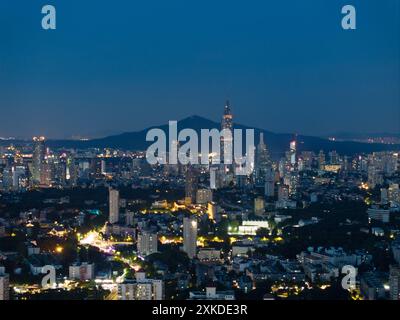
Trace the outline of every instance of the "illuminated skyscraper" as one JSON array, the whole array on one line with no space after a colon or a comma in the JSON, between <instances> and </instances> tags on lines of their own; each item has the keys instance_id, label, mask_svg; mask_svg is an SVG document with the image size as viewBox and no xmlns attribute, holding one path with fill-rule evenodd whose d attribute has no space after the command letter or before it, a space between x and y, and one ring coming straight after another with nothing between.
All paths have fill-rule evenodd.
<instances>
[{"instance_id":1,"label":"illuminated skyscraper","mask_svg":"<svg viewBox=\"0 0 400 320\"><path fill-rule=\"evenodd\" d=\"M221 130L229 131L231 136L227 137L222 134L221 135L221 145L220 143L221 149L221 153L220 155L221 163L224 163L225 159L224 153L225 147L226 145L230 146L230 149L232 153L233 147L233 116L231 112L231 108L230 103L231 102L227 101L225 106L221 124ZM229 166L225 166L227 170L230 170L232 166L227 165Z\"/></svg>"},{"instance_id":2,"label":"illuminated skyscraper","mask_svg":"<svg viewBox=\"0 0 400 320\"><path fill-rule=\"evenodd\" d=\"M109 190L109 222L112 224L117 223L119 220L119 191L111 188Z\"/></svg>"},{"instance_id":3,"label":"illuminated skyscraper","mask_svg":"<svg viewBox=\"0 0 400 320\"><path fill-rule=\"evenodd\" d=\"M260 133L260 141L256 149L255 169L256 181L256 185L259 186L263 186L265 182L267 173L270 167L271 162L270 159L266 144L264 142L264 137L263 133Z\"/></svg>"},{"instance_id":4,"label":"illuminated skyscraper","mask_svg":"<svg viewBox=\"0 0 400 320\"><path fill-rule=\"evenodd\" d=\"M45 160L45 152L46 154L45 145L45 138L43 137L34 137L33 140L34 145L33 148L32 166L31 175L33 184L40 184L41 178L41 173L43 169L43 165Z\"/></svg>"},{"instance_id":5,"label":"illuminated skyscraper","mask_svg":"<svg viewBox=\"0 0 400 320\"><path fill-rule=\"evenodd\" d=\"M198 225L196 217L192 217L188 218L186 216L183 220L183 236L184 240L183 247L184 252L186 252L189 258L192 259L196 256L197 252L197 229Z\"/></svg>"},{"instance_id":6,"label":"illuminated skyscraper","mask_svg":"<svg viewBox=\"0 0 400 320\"><path fill-rule=\"evenodd\" d=\"M288 184L289 188L289 192L292 197L296 196L298 188L299 180L297 152L297 135L294 140L290 142L290 152L289 150L290 158L290 170L288 174L287 180L290 182Z\"/></svg>"}]
</instances>

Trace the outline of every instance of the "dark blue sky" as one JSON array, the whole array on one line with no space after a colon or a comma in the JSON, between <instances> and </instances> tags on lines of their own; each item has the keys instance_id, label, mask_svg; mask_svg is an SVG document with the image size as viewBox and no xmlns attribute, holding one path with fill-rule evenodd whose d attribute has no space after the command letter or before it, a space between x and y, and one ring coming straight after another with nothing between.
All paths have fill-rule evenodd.
<instances>
[{"instance_id":1,"label":"dark blue sky","mask_svg":"<svg viewBox=\"0 0 400 320\"><path fill-rule=\"evenodd\" d=\"M273 0L168 0L138 1L134 0L94 1L68 0L1 0L0 8L0 136L27 136L42 134L52 137L67 137L80 134L104 134L135 130L196 114L219 121L226 98L231 99L235 121L279 132L295 132L307 134L323 134L340 131L365 132L400 132L400 0ZM41 6L53 3L57 9L57 31L41 30ZM341 7L351 3L357 7L357 31L341 30Z\"/></svg>"}]
</instances>

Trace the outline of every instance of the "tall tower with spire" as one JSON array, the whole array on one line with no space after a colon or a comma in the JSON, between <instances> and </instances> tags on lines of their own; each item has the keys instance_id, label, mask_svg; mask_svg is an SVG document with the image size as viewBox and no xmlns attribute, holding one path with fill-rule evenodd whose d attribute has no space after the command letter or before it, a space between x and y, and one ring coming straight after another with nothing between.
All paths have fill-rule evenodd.
<instances>
[{"instance_id":1,"label":"tall tower with spire","mask_svg":"<svg viewBox=\"0 0 400 320\"><path fill-rule=\"evenodd\" d=\"M233 149L233 117L229 100L227 100L225 105L221 125L221 130L229 130L230 132L230 137L226 137L223 135L221 135L221 144L220 142L221 150L221 156L220 154L221 163L224 163L224 153L225 145L230 144L231 146L232 151Z\"/></svg>"},{"instance_id":2,"label":"tall tower with spire","mask_svg":"<svg viewBox=\"0 0 400 320\"><path fill-rule=\"evenodd\" d=\"M258 145L256 149L255 169L256 173L256 185L261 186L263 186L266 178L267 173L270 168L271 164L271 162L268 150L266 145L264 141L264 135L261 131L260 136L260 140Z\"/></svg>"},{"instance_id":3,"label":"tall tower with spire","mask_svg":"<svg viewBox=\"0 0 400 320\"><path fill-rule=\"evenodd\" d=\"M224 112L222 120L221 127L223 129L227 129L232 130L233 128L233 116L231 112L231 108L229 100L227 100L224 108Z\"/></svg>"}]
</instances>

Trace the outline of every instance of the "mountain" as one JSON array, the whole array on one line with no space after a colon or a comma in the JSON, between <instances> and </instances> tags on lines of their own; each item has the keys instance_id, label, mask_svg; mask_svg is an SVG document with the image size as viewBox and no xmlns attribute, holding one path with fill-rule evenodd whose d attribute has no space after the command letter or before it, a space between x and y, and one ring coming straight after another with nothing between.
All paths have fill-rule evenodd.
<instances>
[{"instance_id":1,"label":"mountain","mask_svg":"<svg viewBox=\"0 0 400 320\"><path fill-rule=\"evenodd\" d=\"M49 147L58 148L76 148L80 149L91 148L116 148L126 150L132 150L141 151L146 150L151 143L146 141L146 135L149 129L158 128L162 130L166 133L168 139L168 123L160 126L155 126L136 132L129 132L97 139L86 141L60 140L49 140L47 143ZM352 155L362 153L368 153L380 151L391 151L400 150L400 145L374 144L361 143L348 141L339 142L317 137L299 135L297 138L299 151L305 150L317 152L321 150L327 152L335 150L340 154ZM254 127L257 145L260 133L264 132L264 139L268 147L273 158L278 158L282 156L286 150L288 150L290 141L294 138L293 134L278 134ZM201 129L220 129L220 123L215 122L205 118L197 116L192 116L178 121L178 132L183 129L190 128L199 133ZM238 129L250 129L250 127L234 123L234 127Z\"/></svg>"}]
</instances>

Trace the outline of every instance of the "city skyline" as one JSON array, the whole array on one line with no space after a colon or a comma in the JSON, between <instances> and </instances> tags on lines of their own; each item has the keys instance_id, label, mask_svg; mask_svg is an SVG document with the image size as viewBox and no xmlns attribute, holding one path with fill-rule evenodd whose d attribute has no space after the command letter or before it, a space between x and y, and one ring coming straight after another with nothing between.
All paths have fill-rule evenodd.
<instances>
[{"instance_id":1,"label":"city skyline","mask_svg":"<svg viewBox=\"0 0 400 320\"><path fill-rule=\"evenodd\" d=\"M385 151L347 154L334 150L315 152L303 145L299 136L290 137L279 157L264 139L265 132L261 132L249 170L244 174L235 170L243 164L230 162L225 154L221 163L214 163L212 151L205 162L176 162L170 149L169 161L150 161L148 152L129 149L55 147L43 137L36 137L27 143L19 144L9 141L0 150L0 300L66 299L151 301L232 300L332 299L337 300L399 300L400 226L400 158L399 145L388 145ZM218 127L231 132L234 128L230 103L225 104ZM222 145L233 143L229 136L213 136ZM172 143L182 152L186 148L173 139Z\"/></svg>"}]
</instances>

